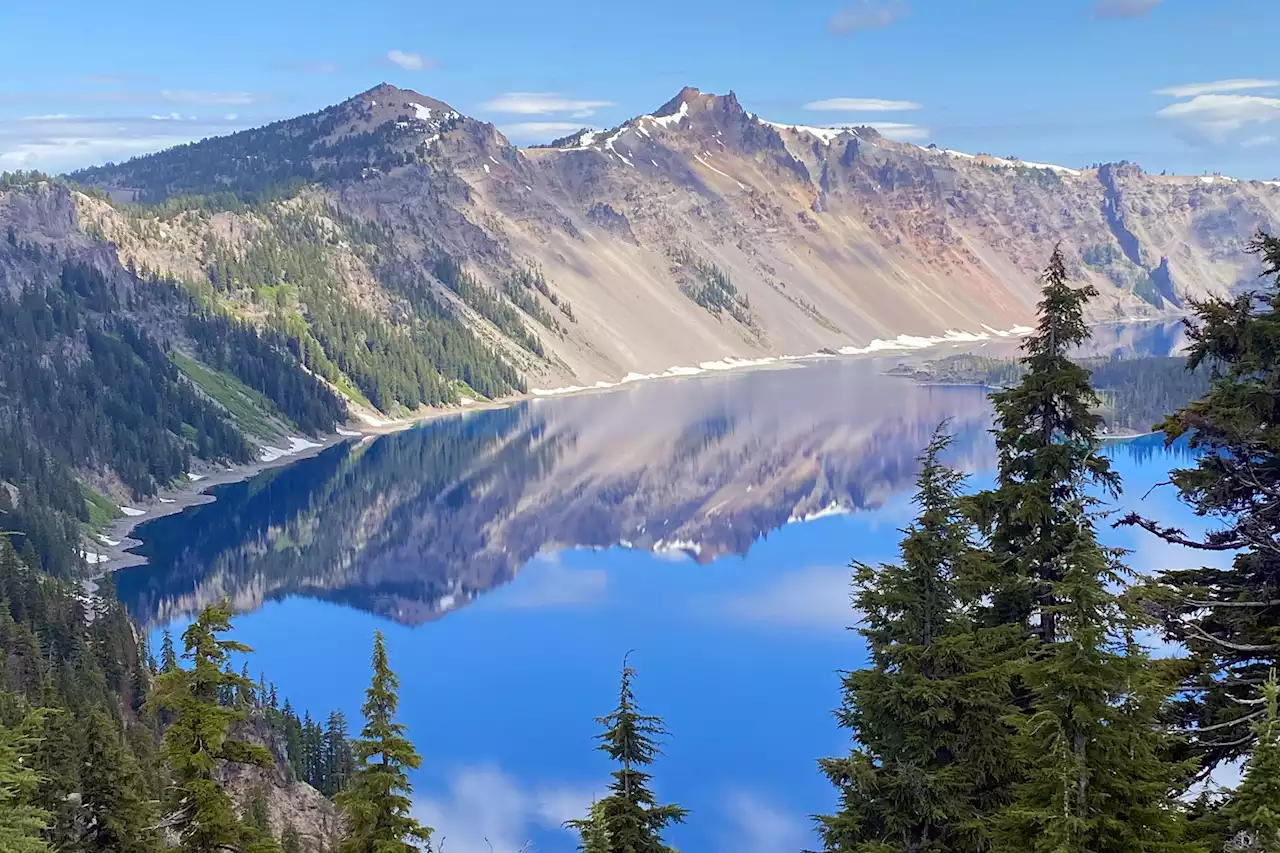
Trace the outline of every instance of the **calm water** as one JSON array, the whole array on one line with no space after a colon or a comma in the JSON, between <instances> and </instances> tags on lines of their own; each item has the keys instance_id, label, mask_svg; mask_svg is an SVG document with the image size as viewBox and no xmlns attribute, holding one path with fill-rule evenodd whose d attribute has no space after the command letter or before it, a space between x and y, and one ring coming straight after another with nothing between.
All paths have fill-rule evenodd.
<instances>
[{"instance_id":1,"label":"calm water","mask_svg":"<svg viewBox=\"0 0 1280 853\"><path fill-rule=\"evenodd\" d=\"M236 636L257 648L251 666L265 670L297 707L320 717L336 706L357 720L372 630L382 628L402 684L402 718L426 760L414 779L420 812L453 853L513 852L532 840L531 850L570 851L575 840L558 825L583 813L611 768L592 748L593 718L612 707L622 655L633 648L641 705L664 716L673 735L654 770L657 795L692 809L689 823L669 835L680 850L791 853L812 845L810 814L831 809L834 797L813 761L848 749L829 712L838 703L839 671L863 664L865 647L849 626L848 561L891 559L910 508L914 460L936 423L948 417L958 437L951 461L973 473L974 488L988 484L994 463L986 399L973 388L923 388L877 374L887 365L864 360L644 385L608 394L550 400L435 422L404 433L330 449L315 458L218 491L218 501L148 525L137 534L152 564L119 575L120 596L147 627L180 626L193 610L226 594L242 610ZM1167 488L1143 495L1187 456L1149 437L1111 447L1127 488L1120 504L1200 531ZM1133 549L1130 564L1143 571L1199 560L1136 531L1107 531L1107 541Z\"/></svg>"}]
</instances>

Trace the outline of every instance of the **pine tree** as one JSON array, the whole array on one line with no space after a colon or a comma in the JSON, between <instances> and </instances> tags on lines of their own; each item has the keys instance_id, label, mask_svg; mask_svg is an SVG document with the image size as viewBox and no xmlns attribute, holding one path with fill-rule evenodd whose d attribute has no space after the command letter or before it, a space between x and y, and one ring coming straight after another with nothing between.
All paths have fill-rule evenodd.
<instances>
[{"instance_id":1,"label":"pine tree","mask_svg":"<svg viewBox=\"0 0 1280 853\"><path fill-rule=\"evenodd\" d=\"M1251 723L1261 715L1250 703L1280 659L1280 500L1280 430L1275 429L1280 405L1280 238L1260 233L1249 248L1261 257L1266 284L1233 297L1190 302L1196 318L1188 324L1188 369L1209 369L1213 378L1206 396L1169 416L1160 426L1168 444L1183 438L1197 454L1196 466L1171 472L1180 499L1200 515L1222 525L1200 540L1132 513L1119 523L1139 525L1171 543L1211 552L1236 551L1229 568L1206 567L1162 572L1158 577L1164 627L1168 637L1186 646L1196 667L1185 686L1189 689L1180 711L1206 772L1221 762L1245 755L1252 741Z\"/></svg>"},{"instance_id":2,"label":"pine tree","mask_svg":"<svg viewBox=\"0 0 1280 853\"><path fill-rule=\"evenodd\" d=\"M34 734L41 726L40 712L29 712L19 725L11 728L0 722L0 849L8 853L48 853L51 849L41 837L41 833L48 825L52 815L38 806L36 796L40 777L30 765L36 739Z\"/></svg>"},{"instance_id":3,"label":"pine tree","mask_svg":"<svg viewBox=\"0 0 1280 853\"><path fill-rule=\"evenodd\" d=\"M341 711L334 710L329 716L324 734L323 752L324 772L324 783L321 791L327 796L332 797L345 788L352 772L353 761L345 717Z\"/></svg>"},{"instance_id":4,"label":"pine tree","mask_svg":"<svg viewBox=\"0 0 1280 853\"><path fill-rule=\"evenodd\" d=\"M163 629L162 648L162 652L160 672L165 673L169 673L176 669L178 665L173 642L172 637L168 628Z\"/></svg>"},{"instance_id":5,"label":"pine tree","mask_svg":"<svg viewBox=\"0 0 1280 853\"><path fill-rule=\"evenodd\" d=\"M429 847L432 829L422 825L410 815L411 803L407 770L419 768L421 759L406 736L404 726L396 722L399 680L389 667L383 635L375 631L372 658L372 680L361 709L365 720L360 739L353 743L356 765L348 786L335 800L344 816L344 834L336 853L417 853L420 844Z\"/></svg>"},{"instance_id":6,"label":"pine tree","mask_svg":"<svg viewBox=\"0 0 1280 853\"><path fill-rule=\"evenodd\" d=\"M822 770L841 793L838 813L818 818L824 850L985 851L985 817L1009 800L1011 732L1001 721L1011 711L1010 664L1016 651L1017 626L975 626L961 599L960 587L980 556L970 545L971 528L957 506L965 476L938 461L952 440L940 427L921 457L916 496L920 516L906 531L901 546L902 564L876 567L854 562L855 608L862 616L873 667L845 674L844 701L837 715L840 725L856 734L857 745L848 757L821 760Z\"/></svg>"},{"instance_id":7,"label":"pine tree","mask_svg":"<svg viewBox=\"0 0 1280 853\"><path fill-rule=\"evenodd\" d=\"M239 685L240 676L223 670L231 654L248 652L252 649L238 642L221 639L220 635L231 629L229 610L222 604L207 607L183 633L184 658L193 662L189 669L178 667L159 676L153 696L160 707L172 715L172 722L164 733L165 753L174 779L168 822L177 832L182 853L223 853L237 844L242 834L228 795L216 781L213 773L219 760L269 766L272 759L264 748L227 737L230 724L244 718L243 710L218 705L219 694L227 684Z\"/></svg>"},{"instance_id":8,"label":"pine tree","mask_svg":"<svg viewBox=\"0 0 1280 853\"><path fill-rule=\"evenodd\" d=\"M1224 810L1232 834L1227 848L1245 853L1280 853L1280 700L1280 690L1274 669L1262 689L1264 715L1253 725L1255 738L1252 751L1245 765L1242 780Z\"/></svg>"},{"instance_id":9,"label":"pine tree","mask_svg":"<svg viewBox=\"0 0 1280 853\"><path fill-rule=\"evenodd\" d=\"M1061 251L1055 249L1045 276L1037 330L1023 343L1025 375L1017 386L991 395L997 414L996 442L999 458L996 487L970 502L991 547L991 613L996 621L1020 626L1038 645L1017 669L1023 713L1014 714L1017 754L1025 772L1012 804L998 812L993 822L993 849L1013 853L1137 853L1179 850L1184 821L1177 797L1188 768L1170 760L1171 739L1160 718L1171 689L1162 672L1130 639L1141 623L1116 592L1126 572L1118 553L1098 545L1095 526L1097 500L1089 488L1114 496L1120 481L1099 449L1100 418L1092 411L1097 401L1086 370L1069 359L1070 350L1088 339L1083 310L1094 289L1070 287Z\"/></svg>"},{"instance_id":10,"label":"pine tree","mask_svg":"<svg viewBox=\"0 0 1280 853\"><path fill-rule=\"evenodd\" d=\"M86 812L84 843L89 850L112 851L116 853L145 853L158 849L158 841L153 830L154 818L144 779L136 760L123 741L118 726L104 710L96 709L87 722L87 740L81 768L81 785L83 808Z\"/></svg>"},{"instance_id":11,"label":"pine tree","mask_svg":"<svg viewBox=\"0 0 1280 853\"><path fill-rule=\"evenodd\" d=\"M635 673L624 658L618 704L612 712L596 720L605 729L597 738L600 742L598 748L619 765L613 773L609 794L594 805L587 818L567 822L566 827L578 830L583 850L590 844L597 850L603 843L608 853L673 853L661 838L662 831L673 823L682 823L688 811L676 805L659 805L649 788L650 775L641 769L651 764L660 752L657 741L668 734L660 717L642 714L637 705L632 687Z\"/></svg>"}]
</instances>

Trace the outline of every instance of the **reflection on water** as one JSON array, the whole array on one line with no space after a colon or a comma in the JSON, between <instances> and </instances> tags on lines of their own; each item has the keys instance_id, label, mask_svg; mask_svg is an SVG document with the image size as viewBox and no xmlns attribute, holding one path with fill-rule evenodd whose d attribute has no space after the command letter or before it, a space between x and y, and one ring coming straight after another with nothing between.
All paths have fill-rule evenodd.
<instances>
[{"instance_id":1,"label":"reflection on water","mask_svg":"<svg viewBox=\"0 0 1280 853\"><path fill-rule=\"evenodd\" d=\"M862 666L866 649L851 625L848 560L893 560L901 529L910 519L914 458L943 417L959 435L950 461L973 472L972 487L989 485L994 464L987 402L976 388L925 388L878 375L876 363L831 361L800 368L647 385L441 420L411 431L342 447L218 492L218 500L139 529L152 564L118 574L119 591L136 615L155 629L226 593L246 612L236 622L236 637L257 649L250 665L269 674L298 710L320 715L335 707L358 719L372 629L382 627L402 685L400 716L426 760L414 775L415 807L451 853L575 849L561 821L581 816L607 782L610 766L593 748L593 717L609 709L622 655L634 648L641 705L664 716L674 735L654 769L657 795L692 809L689 821L668 838L682 850L792 853L815 845L808 815L833 808L834 795L813 761L849 748L829 712L839 701L839 670ZM1150 437L1108 446L1126 486L1120 505L1199 534L1204 526L1164 488L1148 493L1186 453ZM1145 572L1203 561L1138 531L1103 529L1106 543L1130 549L1129 565Z\"/></svg>"}]
</instances>

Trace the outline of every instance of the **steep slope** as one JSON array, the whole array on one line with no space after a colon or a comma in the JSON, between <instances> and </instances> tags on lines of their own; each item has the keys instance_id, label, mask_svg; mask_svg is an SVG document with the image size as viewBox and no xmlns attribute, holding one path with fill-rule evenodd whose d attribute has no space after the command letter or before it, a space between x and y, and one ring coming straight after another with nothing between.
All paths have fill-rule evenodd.
<instances>
[{"instance_id":1,"label":"steep slope","mask_svg":"<svg viewBox=\"0 0 1280 853\"><path fill-rule=\"evenodd\" d=\"M327 262L352 299L393 327L411 325L413 313L454 316L534 386L585 385L731 357L754 358L865 346L874 339L940 335L950 329L979 334L1028 322L1034 310L1036 273L1059 240L1074 258L1072 275L1098 284L1097 319L1162 315L1177 311L1186 298L1226 291L1253 275L1242 247L1255 229L1280 224L1280 184L1149 175L1130 163L1080 170L890 141L870 128L831 129L776 125L745 111L733 93L718 97L687 88L658 110L606 131L584 131L546 147L517 150L494 128L433 99L384 85L318 113L71 176L76 180L154 205L129 212L127 228L103 201L84 211L128 258L146 257L189 276L210 273L209 235L253 241L263 222L306 215L329 222ZM173 211L213 206L210 224L174 224Z\"/></svg>"}]
</instances>

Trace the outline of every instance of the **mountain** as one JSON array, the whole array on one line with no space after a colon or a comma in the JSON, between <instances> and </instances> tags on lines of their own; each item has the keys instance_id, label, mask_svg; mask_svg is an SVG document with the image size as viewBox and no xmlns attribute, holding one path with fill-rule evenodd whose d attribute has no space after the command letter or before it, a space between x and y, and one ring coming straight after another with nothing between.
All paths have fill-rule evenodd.
<instances>
[{"instance_id":1,"label":"mountain","mask_svg":"<svg viewBox=\"0 0 1280 853\"><path fill-rule=\"evenodd\" d=\"M616 384L624 379L723 368L738 361L914 345L934 337L981 337L1031 321L1038 292L1036 275L1056 242L1068 249L1073 277L1100 287L1092 309L1097 320L1176 315L1188 299L1238 288L1255 274L1244 247L1255 230L1280 224L1280 182L1156 176L1126 163L1079 169L907 144L866 129L777 125L744 110L733 93L717 97L688 87L658 109L603 131L586 130L546 147L516 148L495 128L435 99L384 84L320 112L51 180L30 172L0 178L0 318L8 332L0 404L24 452L0 457L0 513L26 515L19 528L69 542L95 515L76 482L119 501L152 493L186 474L254 457L267 441L330 432L351 417L375 423L429 406L461 405L538 389Z\"/></svg>"}]
</instances>

